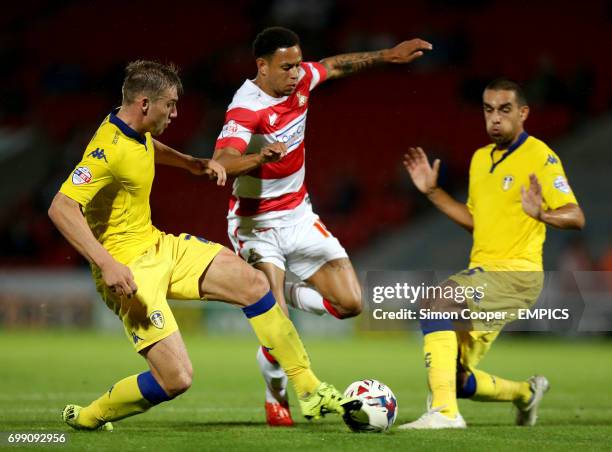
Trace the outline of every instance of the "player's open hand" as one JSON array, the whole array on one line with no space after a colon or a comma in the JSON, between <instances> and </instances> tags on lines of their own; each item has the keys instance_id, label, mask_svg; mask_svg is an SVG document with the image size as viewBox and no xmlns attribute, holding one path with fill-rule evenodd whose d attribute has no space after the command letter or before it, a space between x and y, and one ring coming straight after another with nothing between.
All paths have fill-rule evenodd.
<instances>
[{"instance_id":1,"label":"player's open hand","mask_svg":"<svg viewBox=\"0 0 612 452\"><path fill-rule=\"evenodd\" d=\"M113 259L100 266L104 283L113 293L120 297L126 296L127 298L131 298L137 291L137 286L134 279L133 273L129 267Z\"/></svg>"},{"instance_id":2,"label":"player's open hand","mask_svg":"<svg viewBox=\"0 0 612 452\"><path fill-rule=\"evenodd\" d=\"M275 143L268 144L262 147L260 154L263 159L263 163L276 162L280 160L285 156L287 152L287 148L285 144L280 142L273 142Z\"/></svg>"},{"instance_id":3,"label":"player's open hand","mask_svg":"<svg viewBox=\"0 0 612 452\"><path fill-rule=\"evenodd\" d=\"M406 41L404 41L392 48L386 51L385 59L390 63L404 64L409 63L422 56L425 52L433 49L432 44L419 38Z\"/></svg>"},{"instance_id":4,"label":"player's open hand","mask_svg":"<svg viewBox=\"0 0 612 452\"><path fill-rule=\"evenodd\" d=\"M440 160L436 159L431 166L424 150L420 147L411 147L404 156L403 163L406 170L410 176L414 184L419 191L425 194L431 194L437 187L437 183L440 164Z\"/></svg>"},{"instance_id":5,"label":"player's open hand","mask_svg":"<svg viewBox=\"0 0 612 452\"><path fill-rule=\"evenodd\" d=\"M529 177L529 186L527 190L524 186L521 186L521 197L522 207L525 213L531 217L539 221L541 220L542 208L542 203L543 199L542 194L542 188L535 174L531 173Z\"/></svg>"}]
</instances>

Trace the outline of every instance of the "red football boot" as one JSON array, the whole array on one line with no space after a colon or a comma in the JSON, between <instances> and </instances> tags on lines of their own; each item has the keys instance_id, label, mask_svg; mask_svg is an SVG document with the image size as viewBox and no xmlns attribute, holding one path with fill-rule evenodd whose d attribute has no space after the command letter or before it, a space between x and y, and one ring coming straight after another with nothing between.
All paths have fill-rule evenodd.
<instances>
[{"instance_id":1,"label":"red football boot","mask_svg":"<svg viewBox=\"0 0 612 452\"><path fill-rule=\"evenodd\" d=\"M289 408L289 405L287 401L280 403L272 403L266 402L265 405L267 424L271 426L279 426L288 427L294 425Z\"/></svg>"}]
</instances>

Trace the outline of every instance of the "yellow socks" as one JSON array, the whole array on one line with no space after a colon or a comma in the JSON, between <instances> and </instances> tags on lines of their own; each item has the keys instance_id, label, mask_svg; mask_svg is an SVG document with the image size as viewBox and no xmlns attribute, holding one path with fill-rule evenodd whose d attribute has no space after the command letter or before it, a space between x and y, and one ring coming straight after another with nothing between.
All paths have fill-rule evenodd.
<instances>
[{"instance_id":1,"label":"yellow socks","mask_svg":"<svg viewBox=\"0 0 612 452\"><path fill-rule=\"evenodd\" d=\"M458 412L456 393L456 372L458 349L458 343L455 331L435 331L424 334L424 345L425 361L427 370L429 387L432 394L432 408L440 408L440 412L449 417L454 418Z\"/></svg>"},{"instance_id":2,"label":"yellow socks","mask_svg":"<svg viewBox=\"0 0 612 452\"><path fill-rule=\"evenodd\" d=\"M106 422L118 420L146 411L153 406L170 399L149 371L130 376L121 380L111 387L107 392L87 406L81 409L77 422L87 428L96 428Z\"/></svg>"},{"instance_id":3,"label":"yellow socks","mask_svg":"<svg viewBox=\"0 0 612 452\"><path fill-rule=\"evenodd\" d=\"M300 398L305 398L316 390L320 383L310 368L310 361L299 336L293 324L287 317L275 300L271 291L257 302L242 309L243 310L260 342L271 355L278 361L290 380Z\"/></svg>"},{"instance_id":4,"label":"yellow socks","mask_svg":"<svg viewBox=\"0 0 612 452\"><path fill-rule=\"evenodd\" d=\"M474 368L473 372L476 382L476 390L471 399L478 401L512 401L521 404L527 405L532 396L532 394L529 383L525 381L519 382L504 379L487 373Z\"/></svg>"},{"instance_id":5,"label":"yellow socks","mask_svg":"<svg viewBox=\"0 0 612 452\"><path fill-rule=\"evenodd\" d=\"M106 422L121 419L145 411L152 406L142 395L138 386L138 375L133 375L119 381L100 397L89 405L81 409L78 419L78 423L89 428L95 428Z\"/></svg>"}]
</instances>

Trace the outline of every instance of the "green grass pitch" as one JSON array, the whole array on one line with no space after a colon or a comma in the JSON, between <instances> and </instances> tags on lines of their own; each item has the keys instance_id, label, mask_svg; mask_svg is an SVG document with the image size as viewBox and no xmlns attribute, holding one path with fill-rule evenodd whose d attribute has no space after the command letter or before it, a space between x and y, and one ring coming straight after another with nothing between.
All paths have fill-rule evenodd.
<instances>
[{"instance_id":1,"label":"green grass pitch","mask_svg":"<svg viewBox=\"0 0 612 452\"><path fill-rule=\"evenodd\" d=\"M540 372L549 378L552 387L541 406L539 424L532 429L513 426L513 413L510 404L460 401L460 409L469 426L465 431L392 432L385 434L351 434L337 416L311 423L301 419L293 396L292 408L298 426L288 429L272 429L265 425L263 409L263 387L255 361L256 342L254 337L236 338L188 336L186 340L194 367L194 384L187 393L144 414L117 422L113 433L71 431L60 421L60 409L68 402L84 404L100 394L120 378L145 370L144 361L133 352L129 343L120 335L101 335L76 331L56 333L30 331L12 332L0 332L1 363L0 368L0 432L14 432L26 430L69 432L69 444L57 448L76 450L308 450L329 451L430 449L439 450L574 450L579 447L591 450L612 448L612 407L610 341L578 339L556 340L546 336L522 338L501 335L481 365L483 369L498 375L518 379ZM399 416L396 425L416 418L424 412L426 393L425 374L421 357L421 339L417 334L364 336L354 339L304 339L315 370L320 377L342 389L356 379L376 378L390 386L398 398Z\"/></svg>"}]
</instances>

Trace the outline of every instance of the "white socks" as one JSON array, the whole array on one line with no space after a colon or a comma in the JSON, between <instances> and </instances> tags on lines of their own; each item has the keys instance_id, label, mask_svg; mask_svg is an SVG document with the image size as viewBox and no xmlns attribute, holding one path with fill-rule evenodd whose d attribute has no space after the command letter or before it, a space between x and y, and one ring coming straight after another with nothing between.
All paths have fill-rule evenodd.
<instances>
[{"instance_id":1,"label":"white socks","mask_svg":"<svg viewBox=\"0 0 612 452\"><path fill-rule=\"evenodd\" d=\"M287 390L288 378L278 362L274 363L270 362L266 356L265 356L261 346L258 347L257 358L258 365L266 383L266 401L269 403L281 403L287 399Z\"/></svg>"},{"instance_id":2,"label":"white socks","mask_svg":"<svg viewBox=\"0 0 612 452\"><path fill-rule=\"evenodd\" d=\"M312 313L320 316L329 312L324 304L322 295L315 289L311 286L304 282L298 282L294 283L285 283L285 299L289 306L291 306L302 311Z\"/></svg>"}]
</instances>

